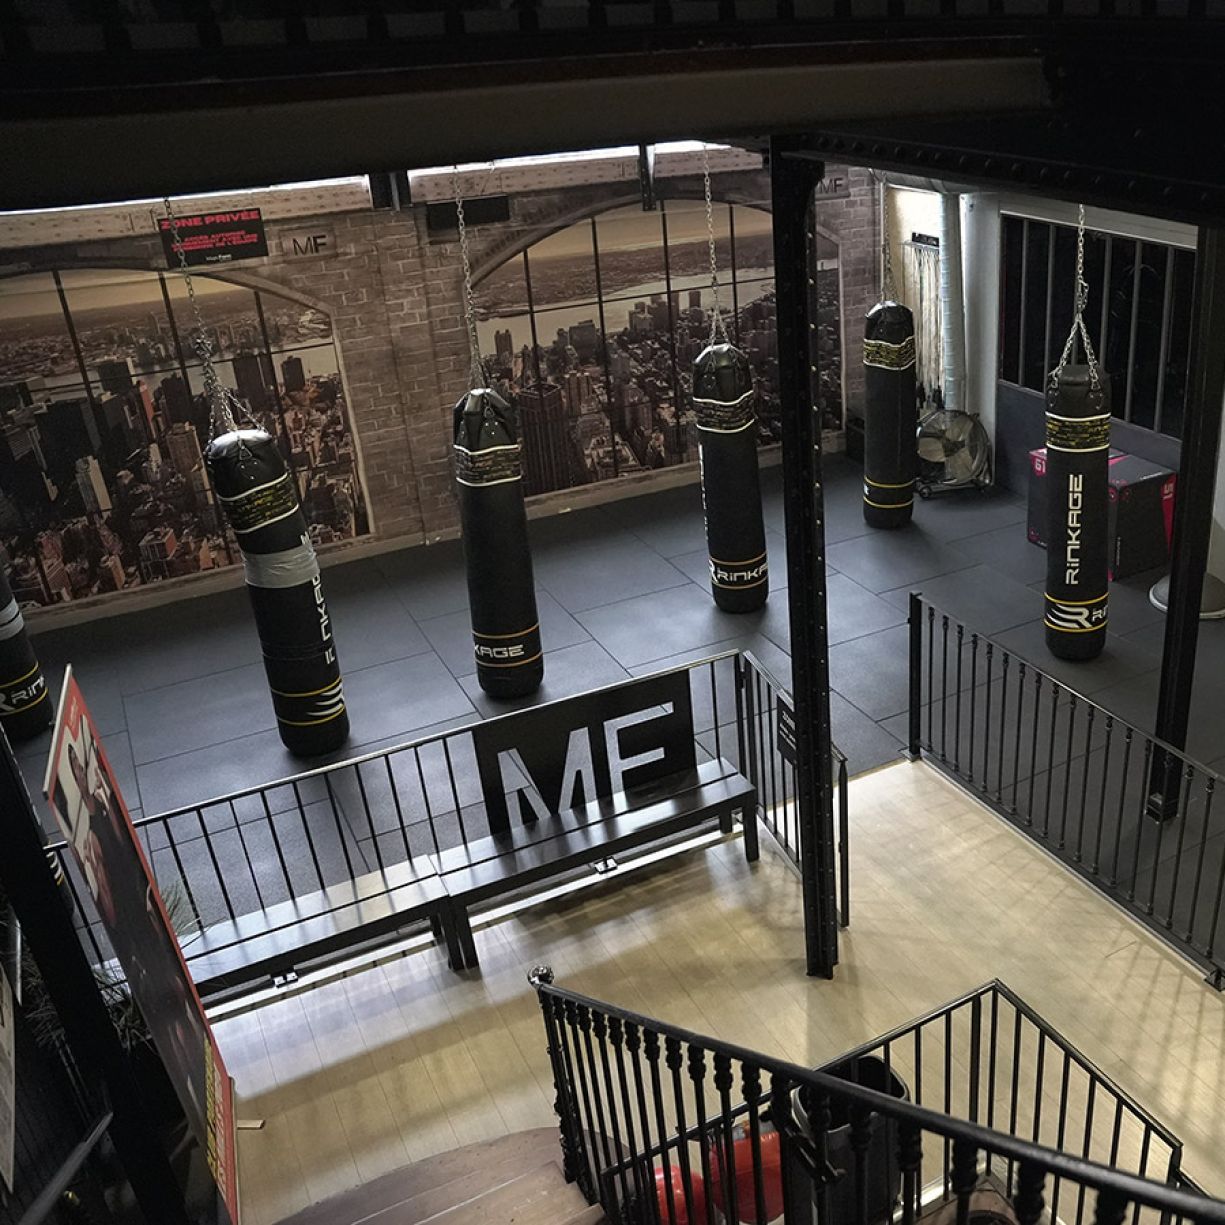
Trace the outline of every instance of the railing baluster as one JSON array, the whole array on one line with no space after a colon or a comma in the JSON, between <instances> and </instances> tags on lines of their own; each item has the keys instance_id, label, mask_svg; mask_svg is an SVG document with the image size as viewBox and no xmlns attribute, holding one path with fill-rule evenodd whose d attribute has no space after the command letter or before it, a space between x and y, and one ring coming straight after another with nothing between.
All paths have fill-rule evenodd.
<instances>
[{"instance_id":1,"label":"railing baluster","mask_svg":"<svg viewBox=\"0 0 1225 1225\"><path fill-rule=\"evenodd\" d=\"M902 1214L901 1225L914 1225L921 1210L921 1194L920 1169L922 1154L922 1131L920 1127L903 1121L898 1128L898 1162L902 1177Z\"/></svg>"},{"instance_id":2,"label":"railing baluster","mask_svg":"<svg viewBox=\"0 0 1225 1225\"><path fill-rule=\"evenodd\" d=\"M995 1109L998 1042L998 1014L999 994L997 989L993 987L991 991L990 1027L989 1032L987 1126L992 1129L995 1127ZM987 1172L990 1173L993 1154L988 1152L986 1156Z\"/></svg>"},{"instance_id":3,"label":"railing baluster","mask_svg":"<svg viewBox=\"0 0 1225 1225\"><path fill-rule=\"evenodd\" d=\"M463 846L468 846L468 839L463 814L463 809L457 787L454 768L450 751L450 735L442 739L443 750L449 784L455 806L456 818Z\"/></svg>"},{"instance_id":4,"label":"railing baluster","mask_svg":"<svg viewBox=\"0 0 1225 1225\"><path fill-rule=\"evenodd\" d=\"M748 1128L752 1159L755 1223L759 1225L768 1225L769 1218L767 1214L766 1191L763 1172L759 1100L762 1094L760 1071L755 1065L746 1062L741 1065L741 1083L744 1100L748 1107Z\"/></svg>"},{"instance_id":5,"label":"railing baluster","mask_svg":"<svg viewBox=\"0 0 1225 1225\"><path fill-rule=\"evenodd\" d=\"M1071 1061L1069 1052L1065 1050L1063 1056L1055 1148L1059 1151L1064 1151L1066 1132ZM1053 1179L1050 1209L1051 1221L1059 1221L1058 1210L1062 1179L1059 1175Z\"/></svg>"},{"instance_id":6,"label":"railing baluster","mask_svg":"<svg viewBox=\"0 0 1225 1225\"><path fill-rule=\"evenodd\" d=\"M958 622L957 629L957 654L955 674L956 693L955 698L954 739L954 770L960 774L961 719L962 657L964 642L964 626Z\"/></svg>"},{"instance_id":7,"label":"railing baluster","mask_svg":"<svg viewBox=\"0 0 1225 1225\"><path fill-rule=\"evenodd\" d=\"M257 899L261 908L265 905L263 894L249 851L241 824L238 818L237 811L232 798L229 802L229 807L234 820L234 827L238 835L240 845L255 891Z\"/></svg>"},{"instance_id":8,"label":"railing baluster","mask_svg":"<svg viewBox=\"0 0 1225 1225\"><path fill-rule=\"evenodd\" d=\"M1006 727L1009 672L1011 656L1008 651L1001 651L1002 657L997 760L997 773L995 793L997 804L1003 805L1005 743L1007 727Z\"/></svg>"},{"instance_id":9,"label":"railing baluster","mask_svg":"<svg viewBox=\"0 0 1225 1225\"><path fill-rule=\"evenodd\" d=\"M1130 780L1130 760L1134 731L1129 725L1124 731L1124 748L1122 776L1115 833L1115 842L1109 883L1112 890L1118 887L1118 868L1122 845L1127 793Z\"/></svg>"},{"instance_id":10,"label":"railing baluster","mask_svg":"<svg viewBox=\"0 0 1225 1225\"><path fill-rule=\"evenodd\" d=\"M1161 862L1161 854L1164 843L1167 826L1171 824L1170 820L1158 819L1157 824L1157 842L1152 864L1149 894L1145 909L1146 915L1151 916L1155 913L1156 893ZM1176 768L1170 754L1161 752L1161 772L1163 780L1163 791ZM1176 804L1181 797L1180 793L1176 797ZM1177 808L1173 819L1177 821Z\"/></svg>"},{"instance_id":11,"label":"railing baluster","mask_svg":"<svg viewBox=\"0 0 1225 1225\"><path fill-rule=\"evenodd\" d=\"M427 822L435 855L441 855L441 850L434 813L430 799L422 761L422 756L419 750L414 750L414 758L425 809Z\"/></svg>"},{"instance_id":12,"label":"railing baluster","mask_svg":"<svg viewBox=\"0 0 1225 1225\"><path fill-rule=\"evenodd\" d=\"M1069 693L1069 708L1068 731L1066 745L1065 773L1059 836L1057 846L1059 850L1065 850L1069 797L1074 756L1076 718L1078 707L1078 701L1075 693Z\"/></svg>"},{"instance_id":13,"label":"railing baluster","mask_svg":"<svg viewBox=\"0 0 1225 1225\"><path fill-rule=\"evenodd\" d=\"M599 1096L607 1110L608 1122L611 1133L609 1140L616 1157L620 1187L620 1201L622 1206L630 1205L631 1199L625 1166L626 1146L620 1123L616 1090L614 1086L608 1052L608 1041L609 1025L612 1020L619 1022L619 1018L606 1016L602 1011L596 1011L592 1020L591 1035L598 1051L599 1070L603 1083L603 1092ZM598 1077L593 1064L593 1081Z\"/></svg>"},{"instance_id":14,"label":"railing baluster","mask_svg":"<svg viewBox=\"0 0 1225 1225\"><path fill-rule=\"evenodd\" d=\"M992 712L992 700L994 644L989 638L986 642L985 654L986 678L984 700L985 709L983 723L984 729L983 744L981 789L985 794L989 794L990 731Z\"/></svg>"},{"instance_id":15,"label":"railing baluster","mask_svg":"<svg viewBox=\"0 0 1225 1225\"><path fill-rule=\"evenodd\" d=\"M722 1052L716 1052L712 1059L713 1071L712 1083L718 1095L720 1115L720 1138L722 1146L721 1171L721 1181L726 1209L726 1215L739 1216L739 1199L737 1185L736 1156L733 1129L731 1090L734 1083L730 1056Z\"/></svg>"},{"instance_id":16,"label":"railing baluster","mask_svg":"<svg viewBox=\"0 0 1225 1225\"><path fill-rule=\"evenodd\" d=\"M322 775L332 816L350 880L356 878L348 846L348 839L346 835L349 829L335 794L330 775L326 773Z\"/></svg>"},{"instance_id":17,"label":"railing baluster","mask_svg":"<svg viewBox=\"0 0 1225 1225\"><path fill-rule=\"evenodd\" d=\"M640 1193L650 1208L653 1220L657 1219L656 1189L652 1153L656 1143L652 1138L650 1113L647 1106L641 1063L642 1033L637 1021L626 1020L624 1025L625 1049L628 1053L633 1080L633 1086L639 1124L642 1136L640 1153L645 1154L645 1164L635 1161L636 1182L641 1178L643 1185ZM666 1135L659 1135L659 1144L666 1144Z\"/></svg>"},{"instance_id":18,"label":"railing baluster","mask_svg":"<svg viewBox=\"0 0 1225 1225\"><path fill-rule=\"evenodd\" d=\"M189 880L174 836L171 818L162 823L170 850L176 866L179 881L189 902L195 923L199 926L203 926L202 916Z\"/></svg>"},{"instance_id":19,"label":"railing baluster","mask_svg":"<svg viewBox=\"0 0 1225 1225\"><path fill-rule=\"evenodd\" d=\"M1014 1006L1014 1026L1013 1031L1009 1121L1008 1135L1018 1136L1019 1091L1021 1064L1021 1050L1023 1017L1021 1011ZM1006 1183L1008 1196L1013 1195L1015 1166L1014 1160L1009 1157Z\"/></svg>"},{"instance_id":20,"label":"railing baluster","mask_svg":"<svg viewBox=\"0 0 1225 1225\"><path fill-rule=\"evenodd\" d=\"M1113 1190L1102 1188L1097 1192L1093 1221L1093 1225L1122 1225L1127 1212L1128 1202L1126 1198ZM1140 1206L1137 1202L1135 1206L1135 1220L1139 1219Z\"/></svg>"},{"instance_id":21,"label":"railing baluster","mask_svg":"<svg viewBox=\"0 0 1225 1225\"><path fill-rule=\"evenodd\" d=\"M1042 1109L1044 1086L1044 1072L1046 1036L1045 1031L1040 1030L1036 1057L1033 1126L1031 1141L1036 1144L1040 1142Z\"/></svg>"},{"instance_id":22,"label":"railing baluster","mask_svg":"<svg viewBox=\"0 0 1225 1225\"><path fill-rule=\"evenodd\" d=\"M276 824L268 801L266 789L260 789L259 796L261 801L265 819L283 877L288 897L293 899L294 891L280 839L276 829Z\"/></svg>"},{"instance_id":23,"label":"railing baluster","mask_svg":"<svg viewBox=\"0 0 1225 1225\"><path fill-rule=\"evenodd\" d=\"M623 1154L622 1161L640 1151L637 1138L638 1130L635 1126L629 1082L626 1072L624 1045L624 1027L620 1017L611 1015L608 1024L608 1041L612 1044L617 1078L621 1100L621 1108L628 1154ZM636 1199L640 1199L644 1193L638 1164L635 1160L629 1172L635 1184Z\"/></svg>"},{"instance_id":24,"label":"railing baluster","mask_svg":"<svg viewBox=\"0 0 1225 1225\"><path fill-rule=\"evenodd\" d=\"M868 1173L868 1153L872 1139L872 1111L866 1105L852 1100L849 1111L850 1125L849 1138L854 1168L855 1213L854 1217L855 1225L868 1225L869 1184Z\"/></svg>"},{"instance_id":25,"label":"railing baluster","mask_svg":"<svg viewBox=\"0 0 1225 1225\"><path fill-rule=\"evenodd\" d=\"M733 667L734 692L736 723L736 736L737 758L735 764L737 769L751 778L746 761L746 739L745 735L746 715L744 697L745 669L748 665L741 654L737 652L732 661Z\"/></svg>"},{"instance_id":26,"label":"railing baluster","mask_svg":"<svg viewBox=\"0 0 1225 1225\"><path fill-rule=\"evenodd\" d=\"M620 1156L615 1137L610 1137L606 1123L602 1096L600 1090L599 1073L593 1047L592 1032L593 1023L590 1009L583 1005L575 1005L575 1015L582 1044L578 1058L581 1092L586 1104L590 1130L598 1141L602 1160L601 1169L609 1169ZM605 1203L606 1208L611 1210L613 1206Z\"/></svg>"},{"instance_id":27,"label":"railing baluster","mask_svg":"<svg viewBox=\"0 0 1225 1225\"><path fill-rule=\"evenodd\" d=\"M686 1222L698 1223L693 1193L690 1157L688 1148L685 1103L681 1073L683 1065L683 1053L680 1041L672 1035L666 1035L664 1041L666 1064L670 1072L676 1120L676 1134L678 1138L678 1162L681 1173ZM696 1122L701 1125L702 1120L698 1118Z\"/></svg>"},{"instance_id":28,"label":"railing baluster","mask_svg":"<svg viewBox=\"0 0 1225 1225\"><path fill-rule=\"evenodd\" d=\"M1021 745L1025 684L1027 666L1024 660L1018 660L1017 683L1016 725L1014 741L1013 767L1010 812L1014 819L1018 814L1018 793L1021 756ZM988 1154L988 1163L991 1155Z\"/></svg>"},{"instance_id":29,"label":"railing baluster","mask_svg":"<svg viewBox=\"0 0 1225 1225\"><path fill-rule=\"evenodd\" d=\"M1049 839L1052 789L1055 770L1055 753L1059 705L1059 686L1052 678L1051 683L1051 695L1050 732L1046 765L1046 790L1044 806L1042 835L1044 839Z\"/></svg>"},{"instance_id":30,"label":"railing baluster","mask_svg":"<svg viewBox=\"0 0 1225 1225\"><path fill-rule=\"evenodd\" d=\"M949 1011L944 1016L944 1057L943 1080L944 1085L943 1108L945 1115L952 1115L952 1048L953 1044L952 1015ZM943 1143L944 1196L947 1200L951 1187L951 1140L945 1136Z\"/></svg>"},{"instance_id":31,"label":"railing baluster","mask_svg":"<svg viewBox=\"0 0 1225 1225\"><path fill-rule=\"evenodd\" d=\"M294 780L291 785L308 848L316 874L316 878L320 889L325 887L325 879L315 845L314 838L306 814L298 782Z\"/></svg>"},{"instance_id":32,"label":"railing baluster","mask_svg":"<svg viewBox=\"0 0 1225 1225\"><path fill-rule=\"evenodd\" d=\"M1082 782L1079 817L1077 829L1076 845L1072 852L1075 862L1082 862L1084 830L1088 800L1089 763L1092 747L1096 708L1090 704L1086 712L1087 722L1085 737L1085 752L1082 770Z\"/></svg>"},{"instance_id":33,"label":"railing baluster","mask_svg":"<svg viewBox=\"0 0 1225 1225\"><path fill-rule=\"evenodd\" d=\"M705 1051L699 1046L692 1043L688 1045L688 1063L687 1068L693 1095L695 1113L694 1124L697 1129L702 1179L707 1189L706 1212L708 1225L718 1225L715 1210L710 1146L711 1140L706 1108L704 1087L706 1074Z\"/></svg>"},{"instance_id":34,"label":"railing baluster","mask_svg":"<svg viewBox=\"0 0 1225 1225\"><path fill-rule=\"evenodd\" d=\"M1026 824L1031 829L1034 823L1034 791L1038 771L1037 760L1039 725L1043 675L1041 671L1035 668L1034 673L1034 706L1030 754L1030 765Z\"/></svg>"},{"instance_id":35,"label":"railing baluster","mask_svg":"<svg viewBox=\"0 0 1225 1225\"><path fill-rule=\"evenodd\" d=\"M1138 808L1136 815L1136 829L1135 844L1129 889L1127 895L1129 901L1135 903L1141 848L1148 819L1147 813L1148 799L1147 795L1148 781L1150 777L1153 752L1153 741L1146 736L1142 773L1140 777L1140 792Z\"/></svg>"},{"instance_id":36,"label":"railing baluster","mask_svg":"<svg viewBox=\"0 0 1225 1225\"><path fill-rule=\"evenodd\" d=\"M1090 1073L1089 1085L1087 1094L1085 1126L1083 1135L1082 1156L1086 1161L1090 1159L1092 1146L1094 1110L1096 1102L1096 1092L1098 1081L1096 1074ZM1086 1189L1085 1184L1081 1183L1078 1190L1076 1218L1077 1225L1082 1222Z\"/></svg>"},{"instance_id":37,"label":"railing baluster","mask_svg":"<svg viewBox=\"0 0 1225 1225\"><path fill-rule=\"evenodd\" d=\"M355 763L353 768L362 807L370 834L376 862L380 871L385 867L377 829L374 822L373 815L364 783L361 773L361 763Z\"/></svg>"},{"instance_id":38,"label":"railing baluster","mask_svg":"<svg viewBox=\"0 0 1225 1225\"><path fill-rule=\"evenodd\" d=\"M1215 778L1209 774L1205 781L1204 793L1205 797L1204 812L1199 852L1197 860L1187 927L1184 940L1194 948L1193 934L1198 905L1203 869L1206 856L1205 852L1208 840L1208 832L1210 828L1215 784ZM1225 862L1225 852L1222 860Z\"/></svg>"},{"instance_id":39,"label":"railing baluster","mask_svg":"<svg viewBox=\"0 0 1225 1225\"><path fill-rule=\"evenodd\" d=\"M546 1052L549 1058L555 1090L553 1107L559 1121L564 1174L567 1181L578 1181L582 1189L581 1172L583 1163L581 1141L581 1128L576 1121L572 1082L563 1057L558 1024L561 1004L552 997L538 990L538 998L544 1020L546 1039ZM536 967L528 977L533 986L554 981L552 971L546 967Z\"/></svg>"},{"instance_id":40,"label":"railing baluster","mask_svg":"<svg viewBox=\"0 0 1225 1225\"><path fill-rule=\"evenodd\" d=\"M925 747L930 751L934 751L933 724L933 718L935 701L934 684L934 629L935 611L930 605L927 610L928 618L928 630L927 639L928 657L927 696L928 732Z\"/></svg>"},{"instance_id":41,"label":"railing baluster","mask_svg":"<svg viewBox=\"0 0 1225 1225\"><path fill-rule=\"evenodd\" d=\"M1146 1121L1141 1144L1141 1153L1137 1172L1143 1177L1147 1177L1147 1167L1152 1137L1152 1127ZM1134 1207L1133 1225L1139 1225L1141 1210L1141 1205L1137 1202ZM1121 1225L1122 1217L1121 1215L1117 1225Z\"/></svg>"},{"instance_id":42,"label":"railing baluster","mask_svg":"<svg viewBox=\"0 0 1225 1225\"><path fill-rule=\"evenodd\" d=\"M412 862L413 854L408 836L408 832L391 762L392 755L388 753L383 759L389 789L393 802L398 827L401 834L406 860Z\"/></svg>"},{"instance_id":43,"label":"railing baluster","mask_svg":"<svg viewBox=\"0 0 1225 1225\"><path fill-rule=\"evenodd\" d=\"M644 1031L644 1051L650 1075L652 1098L654 1104L656 1129L659 1141L662 1166L662 1183L666 1191L667 1225L678 1225L668 1127L664 1107L664 1094L661 1082L660 1067L660 1045L659 1036L652 1028Z\"/></svg>"},{"instance_id":44,"label":"railing baluster","mask_svg":"<svg viewBox=\"0 0 1225 1225\"><path fill-rule=\"evenodd\" d=\"M201 808L194 809L205 846L211 861L227 913L228 918L232 920L236 918L236 913L208 831Z\"/></svg>"},{"instance_id":45,"label":"railing baluster","mask_svg":"<svg viewBox=\"0 0 1225 1225\"><path fill-rule=\"evenodd\" d=\"M713 710L715 751L716 758L721 758L722 754L721 749L720 715L718 698L716 668L715 662L711 662L707 666L710 678L711 697Z\"/></svg>"},{"instance_id":46,"label":"railing baluster","mask_svg":"<svg viewBox=\"0 0 1225 1225\"><path fill-rule=\"evenodd\" d=\"M1017 1187L1013 1202L1018 1225L1039 1225L1043 1218L1044 1204L1045 1172L1035 1163L1028 1161L1021 1161L1018 1168Z\"/></svg>"},{"instance_id":47,"label":"railing baluster","mask_svg":"<svg viewBox=\"0 0 1225 1225\"><path fill-rule=\"evenodd\" d=\"M1110 777L1109 771L1113 738L1114 716L1107 713L1105 719L1105 740L1097 819L1097 824L1091 870L1095 876L1099 874L1107 788Z\"/></svg>"},{"instance_id":48,"label":"railing baluster","mask_svg":"<svg viewBox=\"0 0 1225 1225\"><path fill-rule=\"evenodd\" d=\"M969 720L971 731L971 742L969 747L967 783L974 784L974 737L978 726L976 718L977 692L977 669L979 637L977 633L972 632L970 638L971 659L970 664L970 701Z\"/></svg>"},{"instance_id":49,"label":"railing baluster","mask_svg":"<svg viewBox=\"0 0 1225 1225\"><path fill-rule=\"evenodd\" d=\"M952 1173L951 1177L952 1189L956 1197L956 1225L969 1225L971 1201L971 1196L976 1187L978 1175L978 1153L974 1144L966 1140L955 1139L952 1146Z\"/></svg>"},{"instance_id":50,"label":"railing baluster","mask_svg":"<svg viewBox=\"0 0 1225 1225\"><path fill-rule=\"evenodd\" d=\"M946 614L941 616L941 648L942 652L941 681L941 732L940 755L941 761L947 761L948 666L948 658L949 618Z\"/></svg>"},{"instance_id":51,"label":"railing baluster","mask_svg":"<svg viewBox=\"0 0 1225 1225\"><path fill-rule=\"evenodd\" d=\"M1191 789L1195 773L1194 768L1189 762L1185 762L1184 776L1179 801L1178 818L1180 826L1171 885L1168 912L1164 922L1167 930L1172 930L1179 887L1182 876L1183 857L1186 834L1190 821L1189 805ZM1200 846L1200 859L1202 860L1204 847Z\"/></svg>"}]
</instances>

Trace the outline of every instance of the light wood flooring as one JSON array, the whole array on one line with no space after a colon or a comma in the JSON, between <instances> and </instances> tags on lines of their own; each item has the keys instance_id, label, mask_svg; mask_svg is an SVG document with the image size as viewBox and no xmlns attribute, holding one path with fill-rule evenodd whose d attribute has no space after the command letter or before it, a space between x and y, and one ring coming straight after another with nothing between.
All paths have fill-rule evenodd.
<instances>
[{"instance_id":1,"label":"light wood flooring","mask_svg":"<svg viewBox=\"0 0 1225 1225\"><path fill-rule=\"evenodd\" d=\"M482 970L461 976L447 970L438 951L427 949L217 1022L216 1031L240 1096L240 1117L266 1119L263 1129L238 1133L245 1225L269 1225L310 1203L413 1160L512 1131L553 1124L553 1096L538 1007L525 975L535 962L551 963L559 983L670 1021L810 1065L823 1062L993 977L1001 978L1185 1142L1184 1169L1211 1191L1225 1195L1225 999L1205 985L1198 973L1063 868L925 765L902 763L852 781L852 928L842 934L841 965L833 982L804 977L799 879L768 851L757 866L745 865L739 840L721 843L476 930Z\"/></svg>"}]
</instances>

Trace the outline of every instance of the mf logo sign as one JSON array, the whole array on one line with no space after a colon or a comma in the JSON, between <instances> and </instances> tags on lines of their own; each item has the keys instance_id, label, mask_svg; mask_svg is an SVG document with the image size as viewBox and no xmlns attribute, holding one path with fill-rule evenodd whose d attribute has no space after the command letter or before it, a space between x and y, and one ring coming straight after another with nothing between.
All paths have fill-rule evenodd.
<instances>
[{"instance_id":1,"label":"mf logo sign","mask_svg":"<svg viewBox=\"0 0 1225 1225\"><path fill-rule=\"evenodd\" d=\"M282 255L287 258L317 257L333 254L336 249L334 233L330 227L315 226L308 229L297 229L284 233L281 238Z\"/></svg>"},{"instance_id":2,"label":"mf logo sign","mask_svg":"<svg viewBox=\"0 0 1225 1225\"><path fill-rule=\"evenodd\" d=\"M485 722L473 729L472 735L484 803L492 832L507 828L512 820L530 822L621 791L642 786L696 766L693 718L688 671L682 670L566 699Z\"/></svg>"}]
</instances>

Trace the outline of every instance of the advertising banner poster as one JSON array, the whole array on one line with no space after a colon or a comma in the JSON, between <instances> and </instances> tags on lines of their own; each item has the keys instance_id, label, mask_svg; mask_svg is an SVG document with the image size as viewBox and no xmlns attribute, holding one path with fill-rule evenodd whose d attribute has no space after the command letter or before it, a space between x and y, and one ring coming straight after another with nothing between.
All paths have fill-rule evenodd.
<instances>
[{"instance_id":1,"label":"advertising banner poster","mask_svg":"<svg viewBox=\"0 0 1225 1225\"><path fill-rule=\"evenodd\" d=\"M237 260L268 256L268 247L260 208L241 208L229 211L176 217L173 227L169 218L159 218L159 229L169 268L180 268L180 259L175 247L174 231L176 227L185 262L192 267L228 263Z\"/></svg>"},{"instance_id":2,"label":"advertising banner poster","mask_svg":"<svg viewBox=\"0 0 1225 1225\"><path fill-rule=\"evenodd\" d=\"M238 1225L232 1085L193 984L159 890L78 685L69 668L65 678L44 789L56 821L74 855L116 957L180 1101L190 1127L204 1154L217 1191L215 1220L221 1225Z\"/></svg>"}]
</instances>

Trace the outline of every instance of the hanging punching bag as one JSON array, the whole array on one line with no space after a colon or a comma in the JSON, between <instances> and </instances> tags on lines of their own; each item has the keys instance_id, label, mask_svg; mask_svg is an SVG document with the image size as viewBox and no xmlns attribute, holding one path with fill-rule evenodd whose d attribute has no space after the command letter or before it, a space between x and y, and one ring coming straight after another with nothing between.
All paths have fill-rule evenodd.
<instances>
[{"instance_id":1,"label":"hanging punching bag","mask_svg":"<svg viewBox=\"0 0 1225 1225\"><path fill-rule=\"evenodd\" d=\"M1047 646L1056 657L1071 660L1090 660L1102 651L1106 637L1108 584L1108 464L1111 414L1109 376L1099 372L1095 381L1088 366L1064 365L1049 375L1046 393L1047 572L1044 621Z\"/></svg>"},{"instance_id":2,"label":"hanging punching bag","mask_svg":"<svg viewBox=\"0 0 1225 1225\"><path fill-rule=\"evenodd\" d=\"M261 429L232 429L211 440L204 454L215 490L242 549L247 582L281 739L291 754L311 756L339 749L350 733L331 624L322 589L319 568L292 477L273 438Z\"/></svg>"},{"instance_id":3,"label":"hanging punching bag","mask_svg":"<svg viewBox=\"0 0 1225 1225\"><path fill-rule=\"evenodd\" d=\"M720 610L746 613L764 605L769 589L766 542L759 482L754 386L748 357L728 342L710 344L696 357L693 367L693 403L697 421L703 503L713 599Z\"/></svg>"},{"instance_id":4,"label":"hanging punching bag","mask_svg":"<svg viewBox=\"0 0 1225 1225\"><path fill-rule=\"evenodd\" d=\"M11 741L28 739L43 731L52 721L53 711L45 679L29 638L20 609L13 595L5 572L0 568L0 724Z\"/></svg>"},{"instance_id":5,"label":"hanging punching bag","mask_svg":"<svg viewBox=\"0 0 1225 1225\"><path fill-rule=\"evenodd\" d=\"M866 523L877 528L898 528L908 523L912 515L916 459L917 406L916 397L914 324L911 310L895 301L882 301L873 306L866 317L863 356L865 375L863 514Z\"/></svg>"},{"instance_id":6,"label":"hanging punching bag","mask_svg":"<svg viewBox=\"0 0 1225 1225\"><path fill-rule=\"evenodd\" d=\"M477 674L480 687L494 698L515 698L533 693L542 681L544 668L522 484L521 450L514 410L495 390L484 388L468 391L454 408L454 453Z\"/></svg>"}]
</instances>

